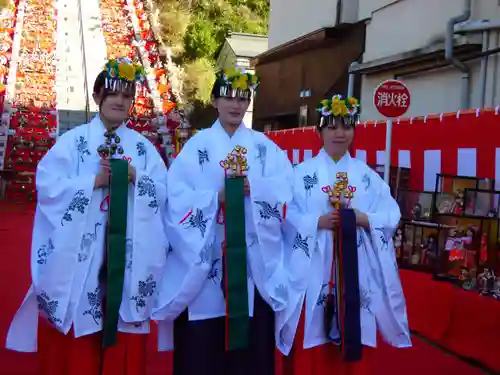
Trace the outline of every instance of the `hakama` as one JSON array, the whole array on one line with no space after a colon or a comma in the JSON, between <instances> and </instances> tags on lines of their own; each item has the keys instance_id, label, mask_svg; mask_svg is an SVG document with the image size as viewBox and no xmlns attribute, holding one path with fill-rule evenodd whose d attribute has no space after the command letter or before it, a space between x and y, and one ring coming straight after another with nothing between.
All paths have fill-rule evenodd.
<instances>
[{"instance_id":1,"label":"hakama","mask_svg":"<svg viewBox=\"0 0 500 375\"><path fill-rule=\"evenodd\" d=\"M49 325L45 320L41 319L39 324L38 339L39 345L38 356L40 363L40 375L114 375L118 374L129 375L143 375L146 371L146 347L147 335L141 335L119 332L117 336L117 344L105 350L102 349L102 332L75 338L72 329L66 336Z\"/></svg>"},{"instance_id":2,"label":"hakama","mask_svg":"<svg viewBox=\"0 0 500 375\"><path fill-rule=\"evenodd\" d=\"M108 374L144 374L145 345L158 282L163 276L168 246L163 219L166 200L166 167L153 145L141 135L123 125L117 128L115 141L122 152L114 156L123 171L120 186L122 200L112 200L114 189L94 189L94 181L100 170L98 149L106 140L107 131L98 115L93 120L65 133L38 164L36 179L38 195L33 231L31 251L31 268L32 284L9 329L6 348L23 352L40 351L42 372L50 375L99 374L101 363ZM123 225L116 231L116 217L106 211L119 201L123 211L118 215ZM136 169L135 185L126 181L127 161ZM118 344L103 351L103 330L109 332L109 346L117 336ZM112 256L111 241L106 240L109 232L114 242ZM113 309L109 309L109 300L113 300ZM113 283L116 292L108 291Z\"/></svg>"},{"instance_id":3,"label":"hakama","mask_svg":"<svg viewBox=\"0 0 500 375\"><path fill-rule=\"evenodd\" d=\"M283 245L281 227L285 203L291 198L292 167L284 153L263 134L246 128L242 123L231 138L218 121L212 127L197 134L188 141L169 169L168 180L174 182L166 189L169 201L167 221L172 247L165 277L161 285L158 306L153 318L159 321L160 349L174 350L174 375L215 374L274 374L275 340L274 312L283 310L288 302L288 276L283 267ZM244 149L248 166L249 196L244 196L242 187L237 209L229 203L228 181L223 164L228 155ZM228 228L236 222L243 223L238 230L238 246L234 246ZM225 204L219 204L219 191L226 190ZM231 301L239 308L236 319L231 308ZM230 287L237 280L238 292ZM240 255L237 261L231 260L236 254ZM173 325L174 339L170 338ZM241 221L231 219L236 215Z\"/></svg>"},{"instance_id":4,"label":"hakama","mask_svg":"<svg viewBox=\"0 0 500 375\"><path fill-rule=\"evenodd\" d=\"M288 357L284 357L284 375L369 375L376 374L372 366L373 362L372 358L376 355L376 349L365 346L362 353L362 360L358 362L345 362L342 356L341 348L331 343L325 344L307 349L303 349L304 335L304 314L302 313L297 329L295 338L295 342Z\"/></svg>"},{"instance_id":5,"label":"hakama","mask_svg":"<svg viewBox=\"0 0 500 375\"><path fill-rule=\"evenodd\" d=\"M187 310L174 322L174 375L203 373L205 375L251 375L255 374L264 375L274 375L275 361L274 313L270 306L256 292L255 296L254 315L250 320L250 326L249 349L226 351L225 347L226 323L224 317L189 322Z\"/></svg>"},{"instance_id":6,"label":"hakama","mask_svg":"<svg viewBox=\"0 0 500 375\"><path fill-rule=\"evenodd\" d=\"M400 218L399 207L391 195L389 188L379 175L362 162L351 157L348 153L335 163L325 151L321 150L317 156L295 167L294 198L287 209L287 220L284 226L287 246L287 267L290 273L291 287L299 298L291 301L285 310L278 313L277 322L280 340L277 345L283 354L288 355L285 375L370 374L370 357L376 354L377 330L391 346L402 348L412 346L406 313L406 305L399 277L392 237ZM340 225L337 231L318 229L319 216L328 214L332 209L328 193L336 186L350 192L346 210L340 210ZM356 226L354 209L367 215L369 224L367 228ZM358 276L348 286L346 282L349 270ZM347 255L357 253L357 259L346 263ZM344 241L346 232L352 232L348 241ZM341 253L335 249L334 243L340 244ZM346 306L351 308L351 313L346 312ZM351 355L354 350L356 354L354 359Z\"/></svg>"}]
</instances>

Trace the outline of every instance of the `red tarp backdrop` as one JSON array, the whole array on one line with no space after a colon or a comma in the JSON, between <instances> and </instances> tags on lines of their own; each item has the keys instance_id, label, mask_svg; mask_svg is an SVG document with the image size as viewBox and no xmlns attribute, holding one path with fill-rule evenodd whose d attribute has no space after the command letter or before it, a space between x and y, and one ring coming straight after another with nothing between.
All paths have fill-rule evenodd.
<instances>
[{"instance_id":1,"label":"red tarp backdrop","mask_svg":"<svg viewBox=\"0 0 500 375\"><path fill-rule=\"evenodd\" d=\"M411 168L411 185L416 190L433 190L430 182L434 181L436 173L463 174L486 178L495 178L500 181L500 114L498 109L485 109L464 113L454 113L394 121L391 154L391 165L407 166L407 162L400 160L401 151L409 152L409 161ZM267 132L268 136L276 142L282 149L287 151L290 158L295 164L317 153L321 146L315 127ZM366 163L371 164L380 164L376 153L385 150L385 122L366 122L356 128L355 140L353 146L353 155L359 150L366 151ZM430 181L424 185L424 180Z\"/></svg>"},{"instance_id":2,"label":"red tarp backdrop","mask_svg":"<svg viewBox=\"0 0 500 375\"><path fill-rule=\"evenodd\" d=\"M495 110L487 109L461 113L454 113L394 121L391 155L391 165L411 166L411 184L414 189L432 189L436 173L458 174L497 179L500 183L500 107ZM450 284L434 282L429 275L416 272L402 271L401 276L407 301L410 327L428 339L457 354L479 362L495 371L500 371L500 362L497 357L500 347L500 303L490 298L482 297L475 293L462 291ZM316 154L322 145L314 127L266 133L283 149L287 151L289 158L296 164ZM377 155L385 150L385 122L368 122L357 127L352 152L364 158L368 164L382 164ZM473 373L468 370L460 369L459 373ZM401 161L404 152L407 156Z\"/></svg>"}]
</instances>

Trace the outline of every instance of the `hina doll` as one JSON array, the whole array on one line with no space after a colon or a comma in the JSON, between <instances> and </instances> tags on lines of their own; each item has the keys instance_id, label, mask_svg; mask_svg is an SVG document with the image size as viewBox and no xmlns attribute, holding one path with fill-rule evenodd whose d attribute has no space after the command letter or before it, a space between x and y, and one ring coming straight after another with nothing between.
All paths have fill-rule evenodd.
<instances>
[{"instance_id":1,"label":"hina doll","mask_svg":"<svg viewBox=\"0 0 500 375\"><path fill-rule=\"evenodd\" d=\"M422 215L422 207L420 203L415 203L413 207L411 212L412 216L410 217L414 220L418 220L421 219Z\"/></svg>"},{"instance_id":2,"label":"hina doll","mask_svg":"<svg viewBox=\"0 0 500 375\"><path fill-rule=\"evenodd\" d=\"M464 259L462 251L462 243L461 239L457 235L457 231L454 227L449 230L449 235L446 241L445 247L445 251L447 251L448 256L448 260L452 262L456 261L460 261Z\"/></svg>"},{"instance_id":3,"label":"hina doll","mask_svg":"<svg viewBox=\"0 0 500 375\"><path fill-rule=\"evenodd\" d=\"M453 214L460 215L464 214L464 203L465 205L464 199L465 201L464 193L462 190L458 190L455 195L455 200L453 206Z\"/></svg>"},{"instance_id":4,"label":"hina doll","mask_svg":"<svg viewBox=\"0 0 500 375\"><path fill-rule=\"evenodd\" d=\"M462 285L463 289L468 290L468 291L473 290L476 288L477 276L477 270L474 268L472 268L468 273L467 279L464 281Z\"/></svg>"},{"instance_id":5,"label":"hina doll","mask_svg":"<svg viewBox=\"0 0 500 375\"><path fill-rule=\"evenodd\" d=\"M468 280L469 276L469 273L467 267L463 266L461 267L460 268L460 273L458 279L460 287L464 288L464 283Z\"/></svg>"},{"instance_id":6,"label":"hina doll","mask_svg":"<svg viewBox=\"0 0 500 375\"><path fill-rule=\"evenodd\" d=\"M469 226L466 231L466 235L462 238L463 250L465 254L465 264L469 269L475 267L476 259L476 252L474 247L475 243L476 232L474 227Z\"/></svg>"},{"instance_id":7,"label":"hina doll","mask_svg":"<svg viewBox=\"0 0 500 375\"><path fill-rule=\"evenodd\" d=\"M212 91L213 103L220 117L211 127L196 134L189 139L169 168L168 179L176 183L168 185L167 194L169 200L167 226L171 234L172 246L164 281L161 285L158 306L153 318L159 320L160 349L174 349L174 375L224 374L233 375L274 375L274 311L283 311L288 302L288 275L283 266L284 257L281 226L284 216L284 205L291 199L293 169L285 153L263 134L249 129L242 122L258 82L255 75L236 69L218 72Z\"/></svg>"},{"instance_id":8,"label":"hina doll","mask_svg":"<svg viewBox=\"0 0 500 375\"><path fill-rule=\"evenodd\" d=\"M478 288L480 295L491 295L494 288L495 284L496 277L495 276L494 271L488 268L484 268L483 272L482 273L478 275Z\"/></svg>"},{"instance_id":9,"label":"hina doll","mask_svg":"<svg viewBox=\"0 0 500 375\"><path fill-rule=\"evenodd\" d=\"M500 277L496 277L494 283L493 288L491 292L492 296L495 300L500 300Z\"/></svg>"},{"instance_id":10,"label":"hina doll","mask_svg":"<svg viewBox=\"0 0 500 375\"><path fill-rule=\"evenodd\" d=\"M437 236L436 234L432 234L427 237L427 239L426 243L422 245L422 263L428 265L434 265L436 260L438 256L438 245Z\"/></svg>"},{"instance_id":11,"label":"hina doll","mask_svg":"<svg viewBox=\"0 0 500 375\"><path fill-rule=\"evenodd\" d=\"M474 241L475 237L475 231L474 227L470 226L467 229L465 235L466 233L465 237L462 238L463 243L463 247L468 250L472 250L473 248Z\"/></svg>"},{"instance_id":12,"label":"hina doll","mask_svg":"<svg viewBox=\"0 0 500 375\"><path fill-rule=\"evenodd\" d=\"M317 156L298 165L294 172L294 194L292 202L287 206L287 215L284 225L287 267L290 274L289 306L277 314L277 346L285 355L289 355L286 375L305 375L350 374L349 369L367 374L376 373L375 369L367 368L373 350L361 350L365 347L377 347L377 329L387 342L396 347L410 347L411 342L406 313L406 305L399 277L392 236L398 226L401 214L398 205L391 195L390 189L380 176L363 162L352 157L348 151L352 143L360 108L358 99L336 95L329 99L323 100L319 107L321 119L317 129L323 141L323 147Z\"/></svg>"},{"instance_id":13,"label":"hina doll","mask_svg":"<svg viewBox=\"0 0 500 375\"><path fill-rule=\"evenodd\" d=\"M145 373L146 340L157 287L164 273L165 251L168 247L164 224L166 196L166 167L156 149L147 139L124 124L134 99L136 81L143 78L143 69L125 60L109 61L94 83L93 96L100 113L89 123L81 125L63 134L38 164L36 179L38 200L33 227L31 265L32 284L8 331L7 348L19 351L32 352L38 349L42 374L59 375L117 375L124 374L141 375Z\"/></svg>"}]
</instances>

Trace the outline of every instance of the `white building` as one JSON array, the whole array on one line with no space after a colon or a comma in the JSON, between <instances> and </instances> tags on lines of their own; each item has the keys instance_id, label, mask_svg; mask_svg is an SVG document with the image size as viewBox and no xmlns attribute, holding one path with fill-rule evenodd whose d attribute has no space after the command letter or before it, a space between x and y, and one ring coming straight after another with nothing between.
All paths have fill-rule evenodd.
<instances>
[{"instance_id":1,"label":"white building","mask_svg":"<svg viewBox=\"0 0 500 375\"><path fill-rule=\"evenodd\" d=\"M268 36L242 33L230 33L225 42L217 58L216 65L218 69L225 69L236 66L243 68L252 73L254 73L254 71L250 64L251 59L264 52L268 49ZM253 99L243 119L245 125L251 128L253 121Z\"/></svg>"},{"instance_id":2,"label":"white building","mask_svg":"<svg viewBox=\"0 0 500 375\"><path fill-rule=\"evenodd\" d=\"M468 107L495 106L500 104L499 54L500 40L500 2L495 0L310 0L271 0L271 9L269 33L269 47L273 48L323 27L366 20L366 40L362 61L351 69L357 77L361 77L361 99L364 120L381 119L373 105L373 93L378 84L387 79L398 78L406 83L412 94L412 103L407 116L415 116L454 111ZM453 29L454 49L449 49L448 60L445 52L446 40L451 40L447 31L449 24ZM451 23L455 17L457 25Z\"/></svg>"},{"instance_id":3,"label":"white building","mask_svg":"<svg viewBox=\"0 0 500 375\"><path fill-rule=\"evenodd\" d=\"M333 26L342 23L354 23L358 21L358 13L359 3L363 2L380 2L380 0L275 0L271 0L270 5L269 30L268 34L269 44L269 49L272 49L320 29Z\"/></svg>"}]
</instances>

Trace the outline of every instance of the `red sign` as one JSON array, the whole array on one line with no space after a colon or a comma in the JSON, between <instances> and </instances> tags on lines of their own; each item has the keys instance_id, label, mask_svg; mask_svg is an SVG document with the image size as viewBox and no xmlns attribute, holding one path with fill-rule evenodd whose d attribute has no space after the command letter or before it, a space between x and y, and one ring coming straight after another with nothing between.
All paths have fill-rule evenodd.
<instances>
[{"instance_id":1,"label":"red sign","mask_svg":"<svg viewBox=\"0 0 500 375\"><path fill-rule=\"evenodd\" d=\"M374 92L374 104L380 114L387 118L396 118L404 116L409 108L411 103L411 94L405 84L400 81L394 80L387 80L380 84Z\"/></svg>"}]
</instances>

